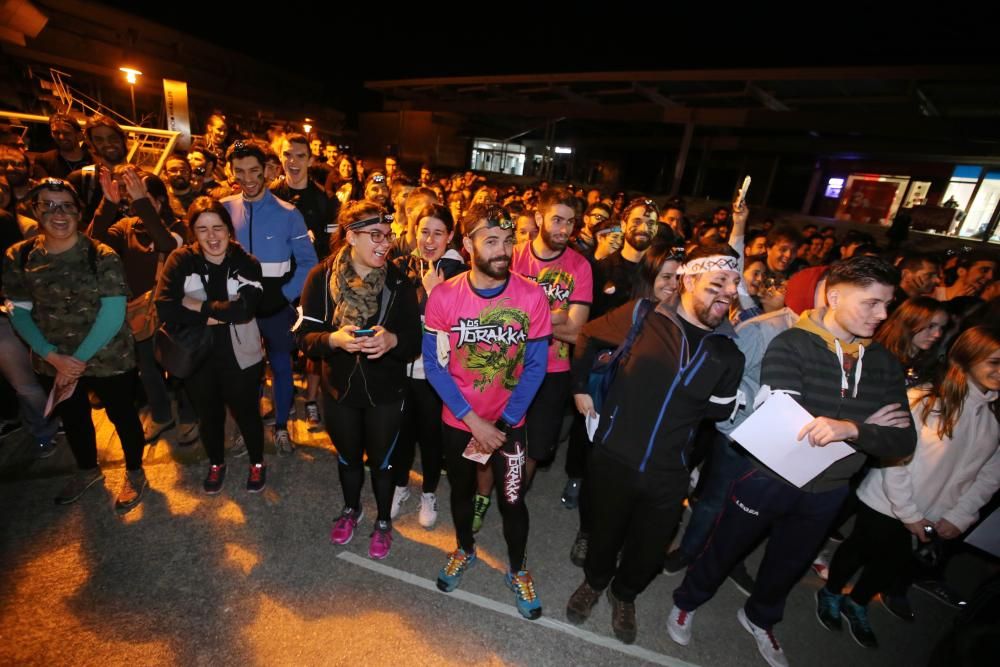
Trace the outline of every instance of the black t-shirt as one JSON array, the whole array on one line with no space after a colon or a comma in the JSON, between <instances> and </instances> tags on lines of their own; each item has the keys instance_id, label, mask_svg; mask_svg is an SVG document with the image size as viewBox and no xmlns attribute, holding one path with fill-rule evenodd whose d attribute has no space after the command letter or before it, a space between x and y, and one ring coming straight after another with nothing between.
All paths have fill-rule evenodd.
<instances>
[{"instance_id":1,"label":"black t-shirt","mask_svg":"<svg viewBox=\"0 0 1000 667\"><path fill-rule=\"evenodd\" d=\"M312 232L314 237L314 245L318 258L321 260L329 254L329 236L333 229L332 208L330 202L324 190L311 181L307 181L306 187L302 189L293 189L286 180L271 189L274 195L296 207L302 215L308 230Z\"/></svg>"},{"instance_id":2,"label":"black t-shirt","mask_svg":"<svg viewBox=\"0 0 1000 667\"><path fill-rule=\"evenodd\" d=\"M683 317L679 315L678 318L682 324L685 336L687 339L691 354L697 348L701 341L710 331L698 327L688 321Z\"/></svg>"},{"instance_id":3,"label":"black t-shirt","mask_svg":"<svg viewBox=\"0 0 1000 667\"><path fill-rule=\"evenodd\" d=\"M597 262L594 266L594 277L593 281L594 297L591 319L594 319L630 300L637 275L639 265L623 258L619 251Z\"/></svg>"}]
</instances>

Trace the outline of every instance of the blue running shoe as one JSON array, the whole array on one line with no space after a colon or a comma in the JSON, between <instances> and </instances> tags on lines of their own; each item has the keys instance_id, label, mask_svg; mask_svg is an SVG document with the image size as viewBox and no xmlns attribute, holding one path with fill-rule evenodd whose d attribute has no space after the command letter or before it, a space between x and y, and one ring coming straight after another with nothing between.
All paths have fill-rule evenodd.
<instances>
[{"instance_id":1,"label":"blue running shoe","mask_svg":"<svg viewBox=\"0 0 1000 667\"><path fill-rule=\"evenodd\" d=\"M438 589L444 592L451 592L457 588L465 571L477 561L477 557L475 551L467 552L459 548L449 554L448 560L446 564L439 573L437 581L437 585Z\"/></svg>"},{"instance_id":2,"label":"blue running shoe","mask_svg":"<svg viewBox=\"0 0 1000 667\"><path fill-rule=\"evenodd\" d=\"M536 593L530 573L526 570L522 570L516 573L508 572L506 576L507 585L516 593L516 605L522 616L530 620L537 620L542 614L541 602Z\"/></svg>"}]
</instances>

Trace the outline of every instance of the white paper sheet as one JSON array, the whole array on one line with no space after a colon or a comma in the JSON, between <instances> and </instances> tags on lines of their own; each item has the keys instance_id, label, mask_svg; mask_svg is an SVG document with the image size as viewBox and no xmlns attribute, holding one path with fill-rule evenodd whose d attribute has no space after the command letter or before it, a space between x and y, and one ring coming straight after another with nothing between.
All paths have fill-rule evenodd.
<instances>
[{"instance_id":1,"label":"white paper sheet","mask_svg":"<svg viewBox=\"0 0 1000 667\"><path fill-rule=\"evenodd\" d=\"M1000 511L994 510L975 530L966 537L966 542L995 556L1000 557Z\"/></svg>"},{"instance_id":2,"label":"white paper sheet","mask_svg":"<svg viewBox=\"0 0 1000 667\"><path fill-rule=\"evenodd\" d=\"M798 487L802 487L835 462L855 452L854 448L843 442L834 442L822 447L811 446L806 438L801 441L796 440L799 431L814 418L788 394L774 394L737 428L731 434L732 439L740 443L745 449L779 475Z\"/></svg>"},{"instance_id":3,"label":"white paper sheet","mask_svg":"<svg viewBox=\"0 0 1000 667\"><path fill-rule=\"evenodd\" d=\"M593 418L589 414L585 416L585 425L587 434L590 441L593 442L595 433L597 429L600 419L600 415L595 412Z\"/></svg>"}]
</instances>

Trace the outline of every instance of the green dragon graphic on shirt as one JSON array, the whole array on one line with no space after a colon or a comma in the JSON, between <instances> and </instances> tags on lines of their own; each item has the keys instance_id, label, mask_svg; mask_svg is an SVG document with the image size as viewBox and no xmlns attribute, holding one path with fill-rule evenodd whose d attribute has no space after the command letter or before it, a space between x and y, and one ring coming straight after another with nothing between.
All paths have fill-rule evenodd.
<instances>
[{"instance_id":1,"label":"green dragon graphic on shirt","mask_svg":"<svg viewBox=\"0 0 1000 667\"><path fill-rule=\"evenodd\" d=\"M473 384L475 389L483 391L494 382L497 376L501 376L504 389L513 390L518 381L513 372L523 363L525 355L525 343L517 343L517 352L512 358L507 354L511 345L498 341L488 348L478 345L471 346L463 364L466 369L479 375ZM529 327L528 314L520 309L504 305L510 299L503 299L495 305L485 309L480 313L479 326L490 325L504 327L515 324L520 325L521 331L527 331Z\"/></svg>"}]
</instances>

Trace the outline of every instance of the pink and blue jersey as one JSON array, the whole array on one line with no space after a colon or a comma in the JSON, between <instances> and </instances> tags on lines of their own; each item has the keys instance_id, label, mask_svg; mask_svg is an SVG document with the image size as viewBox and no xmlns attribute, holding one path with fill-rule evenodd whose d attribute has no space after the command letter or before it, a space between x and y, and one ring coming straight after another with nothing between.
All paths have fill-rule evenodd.
<instances>
[{"instance_id":1,"label":"pink and blue jersey","mask_svg":"<svg viewBox=\"0 0 1000 667\"><path fill-rule=\"evenodd\" d=\"M511 264L511 271L519 274L533 281L543 289L548 299L550 311L567 310L571 304L591 305L593 294L591 265L581 254L567 246L563 252L551 259L541 259L535 254L531 243L523 243L515 247ZM570 368L570 353L569 344L554 338L550 342L548 356L548 373L568 372Z\"/></svg>"},{"instance_id":2,"label":"pink and blue jersey","mask_svg":"<svg viewBox=\"0 0 1000 667\"><path fill-rule=\"evenodd\" d=\"M424 363L428 379L444 400L443 421L452 427L469 431L461 419L471 410L484 419L492 421L502 418L511 426L520 426L531 400L545 375L546 350L552 331L548 301L544 293L537 285L515 273L511 274L506 284L494 290L477 291L470 282L471 273L463 273L437 286L428 298L425 311ZM445 340L447 336L447 366L440 364Z\"/></svg>"}]
</instances>

